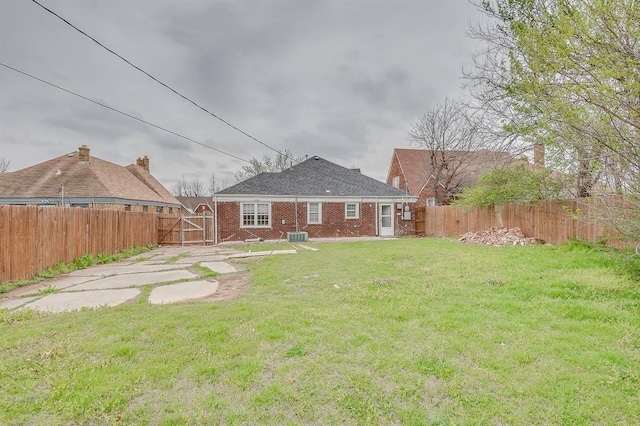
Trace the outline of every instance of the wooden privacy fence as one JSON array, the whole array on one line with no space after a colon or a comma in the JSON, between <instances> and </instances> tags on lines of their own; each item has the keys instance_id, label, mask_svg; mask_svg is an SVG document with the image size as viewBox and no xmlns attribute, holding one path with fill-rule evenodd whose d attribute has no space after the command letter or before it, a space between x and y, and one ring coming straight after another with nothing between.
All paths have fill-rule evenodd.
<instances>
[{"instance_id":1,"label":"wooden privacy fence","mask_svg":"<svg viewBox=\"0 0 640 426\"><path fill-rule=\"evenodd\" d=\"M75 208L0 205L0 282L32 278L39 271L62 262L68 263L79 257L90 253L96 255L103 253L113 254L135 245L141 246L158 244L158 215L153 213L132 212Z\"/></svg>"},{"instance_id":2,"label":"wooden privacy fence","mask_svg":"<svg viewBox=\"0 0 640 426\"><path fill-rule=\"evenodd\" d=\"M572 239L579 239L594 243L601 239L606 239L609 245L620 247L625 247L624 243L620 241L617 233L600 222L576 219L573 212L580 211L581 216L588 217L591 203L588 199L561 201L543 201L534 203L520 204L511 203L503 206L502 211L502 218L503 226L509 228L520 227L526 237L532 237L553 244L562 244ZM458 237L468 232L482 231L492 227L499 226L498 221L494 208L475 208L470 211L460 207L453 206L421 207L416 214L416 228L424 231L418 235L434 236Z\"/></svg>"}]
</instances>

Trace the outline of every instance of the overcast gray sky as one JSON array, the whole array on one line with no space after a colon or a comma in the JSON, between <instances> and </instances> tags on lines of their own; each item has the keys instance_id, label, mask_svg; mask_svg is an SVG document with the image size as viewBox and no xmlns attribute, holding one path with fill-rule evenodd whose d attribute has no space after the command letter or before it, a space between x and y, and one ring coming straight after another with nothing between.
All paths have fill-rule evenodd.
<instances>
[{"instance_id":1,"label":"overcast gray sky","mask_svg":"<svg viewBox=\"0 0 640 426\"><path fill-rule=\"evenodd\" d=\"M449 97L462 97L461 69L478 46L465 35L469 24L481 15L465 0L94 0L38 0L121 55L216 114L278 150L290 149L296 156L317 155L347 167L360 167L364 174L384 181L394 147L410 147L406 137L412 123L422 112ZM180 178L207 180L212 173L231 184L242 162L155 129L0 67L0 156L10 159L12 171L74 151L86 143L94 156L123 165L134 163L137 156L149 155L152 173L169 188ZM260 157L276 153L221 123L146 77L29 0L2 0L0 7L0 62L242 158Z\"/></svg>"}]
</instances>

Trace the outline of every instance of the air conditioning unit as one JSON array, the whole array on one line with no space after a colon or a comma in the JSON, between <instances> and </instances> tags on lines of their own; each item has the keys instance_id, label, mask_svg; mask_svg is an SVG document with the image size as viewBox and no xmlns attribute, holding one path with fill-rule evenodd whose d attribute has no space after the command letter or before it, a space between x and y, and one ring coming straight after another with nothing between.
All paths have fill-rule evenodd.
<instances>
[{"instance_id":1,"label":"air conditioning unit","mask_svg":"<svg viewBox=\"0 0 640 426\"><path fill-rule=\"evenodd\" d=\"M306 232L287 232L287 241L290 242L307 242L308 240L308 233Z\"/></svg>"}]
</instances>

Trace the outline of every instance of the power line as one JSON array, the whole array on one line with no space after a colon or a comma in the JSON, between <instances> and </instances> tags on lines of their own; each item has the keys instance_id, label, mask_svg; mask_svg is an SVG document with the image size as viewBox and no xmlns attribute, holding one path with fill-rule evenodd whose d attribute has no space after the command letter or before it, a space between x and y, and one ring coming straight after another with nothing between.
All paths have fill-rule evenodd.
<instances>
[{"instance_id":1,"label":"power line","mask_svg":"<svg viewBox=\"0 0 640 426\"><path fill-rule=\"evenodd\" d=\"M0 62L0 66L1 66L55 88L62 91L110 110L117 113L173 135L217 152L239 160L251 164L250 161L198 141L158 125L124 112L118 109L105 104L82 95L30 74L8 65Z\"/></svg>"},{"instance_id":2,"label":"power line","mask_svg":"<svg viewBox=\"0 0 640 426\"><path fill-rule=\"evenodd\" d=\"M106 46L95 38L79 28L63 17L40 3L36 0L32 0L32 2L59 19L72 28L95 43L99 46L120 59L133 68L142 73L154 81L198 108L204 112L256 142L277 153L287 159L296 160L291 157L253 136L210 111L209 110L160 80L141 68L110 48ZM176 134L177 135L191 141L208 147L215 150L220 151L184 136ZM337 181L344 181L321 171L321 174L324 174ZM248 161L224 152L223 153L246 162L251 163ZM87 98L84 98L90 101L111 109L110 107L106 106ZM149 123L146 123L174 134L172 132ZM130 117L143 122L136 117L130 116ZM118 112L128 116L128 114L115 110ZM50 83L40 80L48 84ZM69 91L69 93L76 94ZM58 87L52 84L54 87ZM68 90L60 88L62 90Z\"/></svg>"},{"instance_id":3,"label":"power line","mask_svg":"<svg viewBox=\"0 0 640 426\"><path fill-rule=\"evenodd\" d=\"M253 164L250 161L235 155L203 143L186 136L140 118L134 116L125 112L65 88L38 77L8 65L0 61L0 65L8 69L52 87L107 109L142 123L150 126L188 141L217 152L249 164ZM338 182L352 185L352 182L339 178L313 165L309 167L320 174L324 175Z\"/></svg>"},{"instance_id":4,"label":"power line","mask_svg":"<svg viewBox=\"0 0 640 426\"><path fill-rule=\"evenodd\" d=\"M145 120L124 112L118 109L105 104L60 86L38 77L8 65L0 61L0 65L8 69L25 76L87 101L150 126L191 142L249 164L253 164L250 161L198 141ZM348 184L352 184L352 182L336 177L313 165L309 168L316 170L319 174L324 175L338 182Z\"/></svg>"},{"instance_id":5,"label":"power line","mask_svg":"<svg viewBox=\"0 0 640 426\"><path fill-rule=\"evenodd\" d=\"M213 113L188 97L179 92L175 89L168 85L133 63L124 57L100 42L92 36L80 29L63 17L40 3L36 0L32 0L32 2L64 22L66 24L98 45L148 77L172 92L221 122L256 142L281 155L289 159L285 154L253 136L224 119Z\"/></svg>"}]
</instances>

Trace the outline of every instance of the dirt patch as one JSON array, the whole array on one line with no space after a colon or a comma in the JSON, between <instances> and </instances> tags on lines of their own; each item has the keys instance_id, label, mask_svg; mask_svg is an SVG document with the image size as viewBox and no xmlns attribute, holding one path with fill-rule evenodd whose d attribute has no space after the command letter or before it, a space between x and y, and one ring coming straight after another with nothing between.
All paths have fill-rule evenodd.
<instances>
[{"instance_id":1,"label":"dirt patch","mask_svg":"<svg viewBox=\"0 0 640 426\"><path fill-rule=\"evenodd\" d=\"M198 300L209 302L229 300L234 299L244 292L248 288L250 275L246 272L241 274L230 274L216 277L218 284L218 288L216 292L210 296Z\"/></svg>"}]
</instances>

